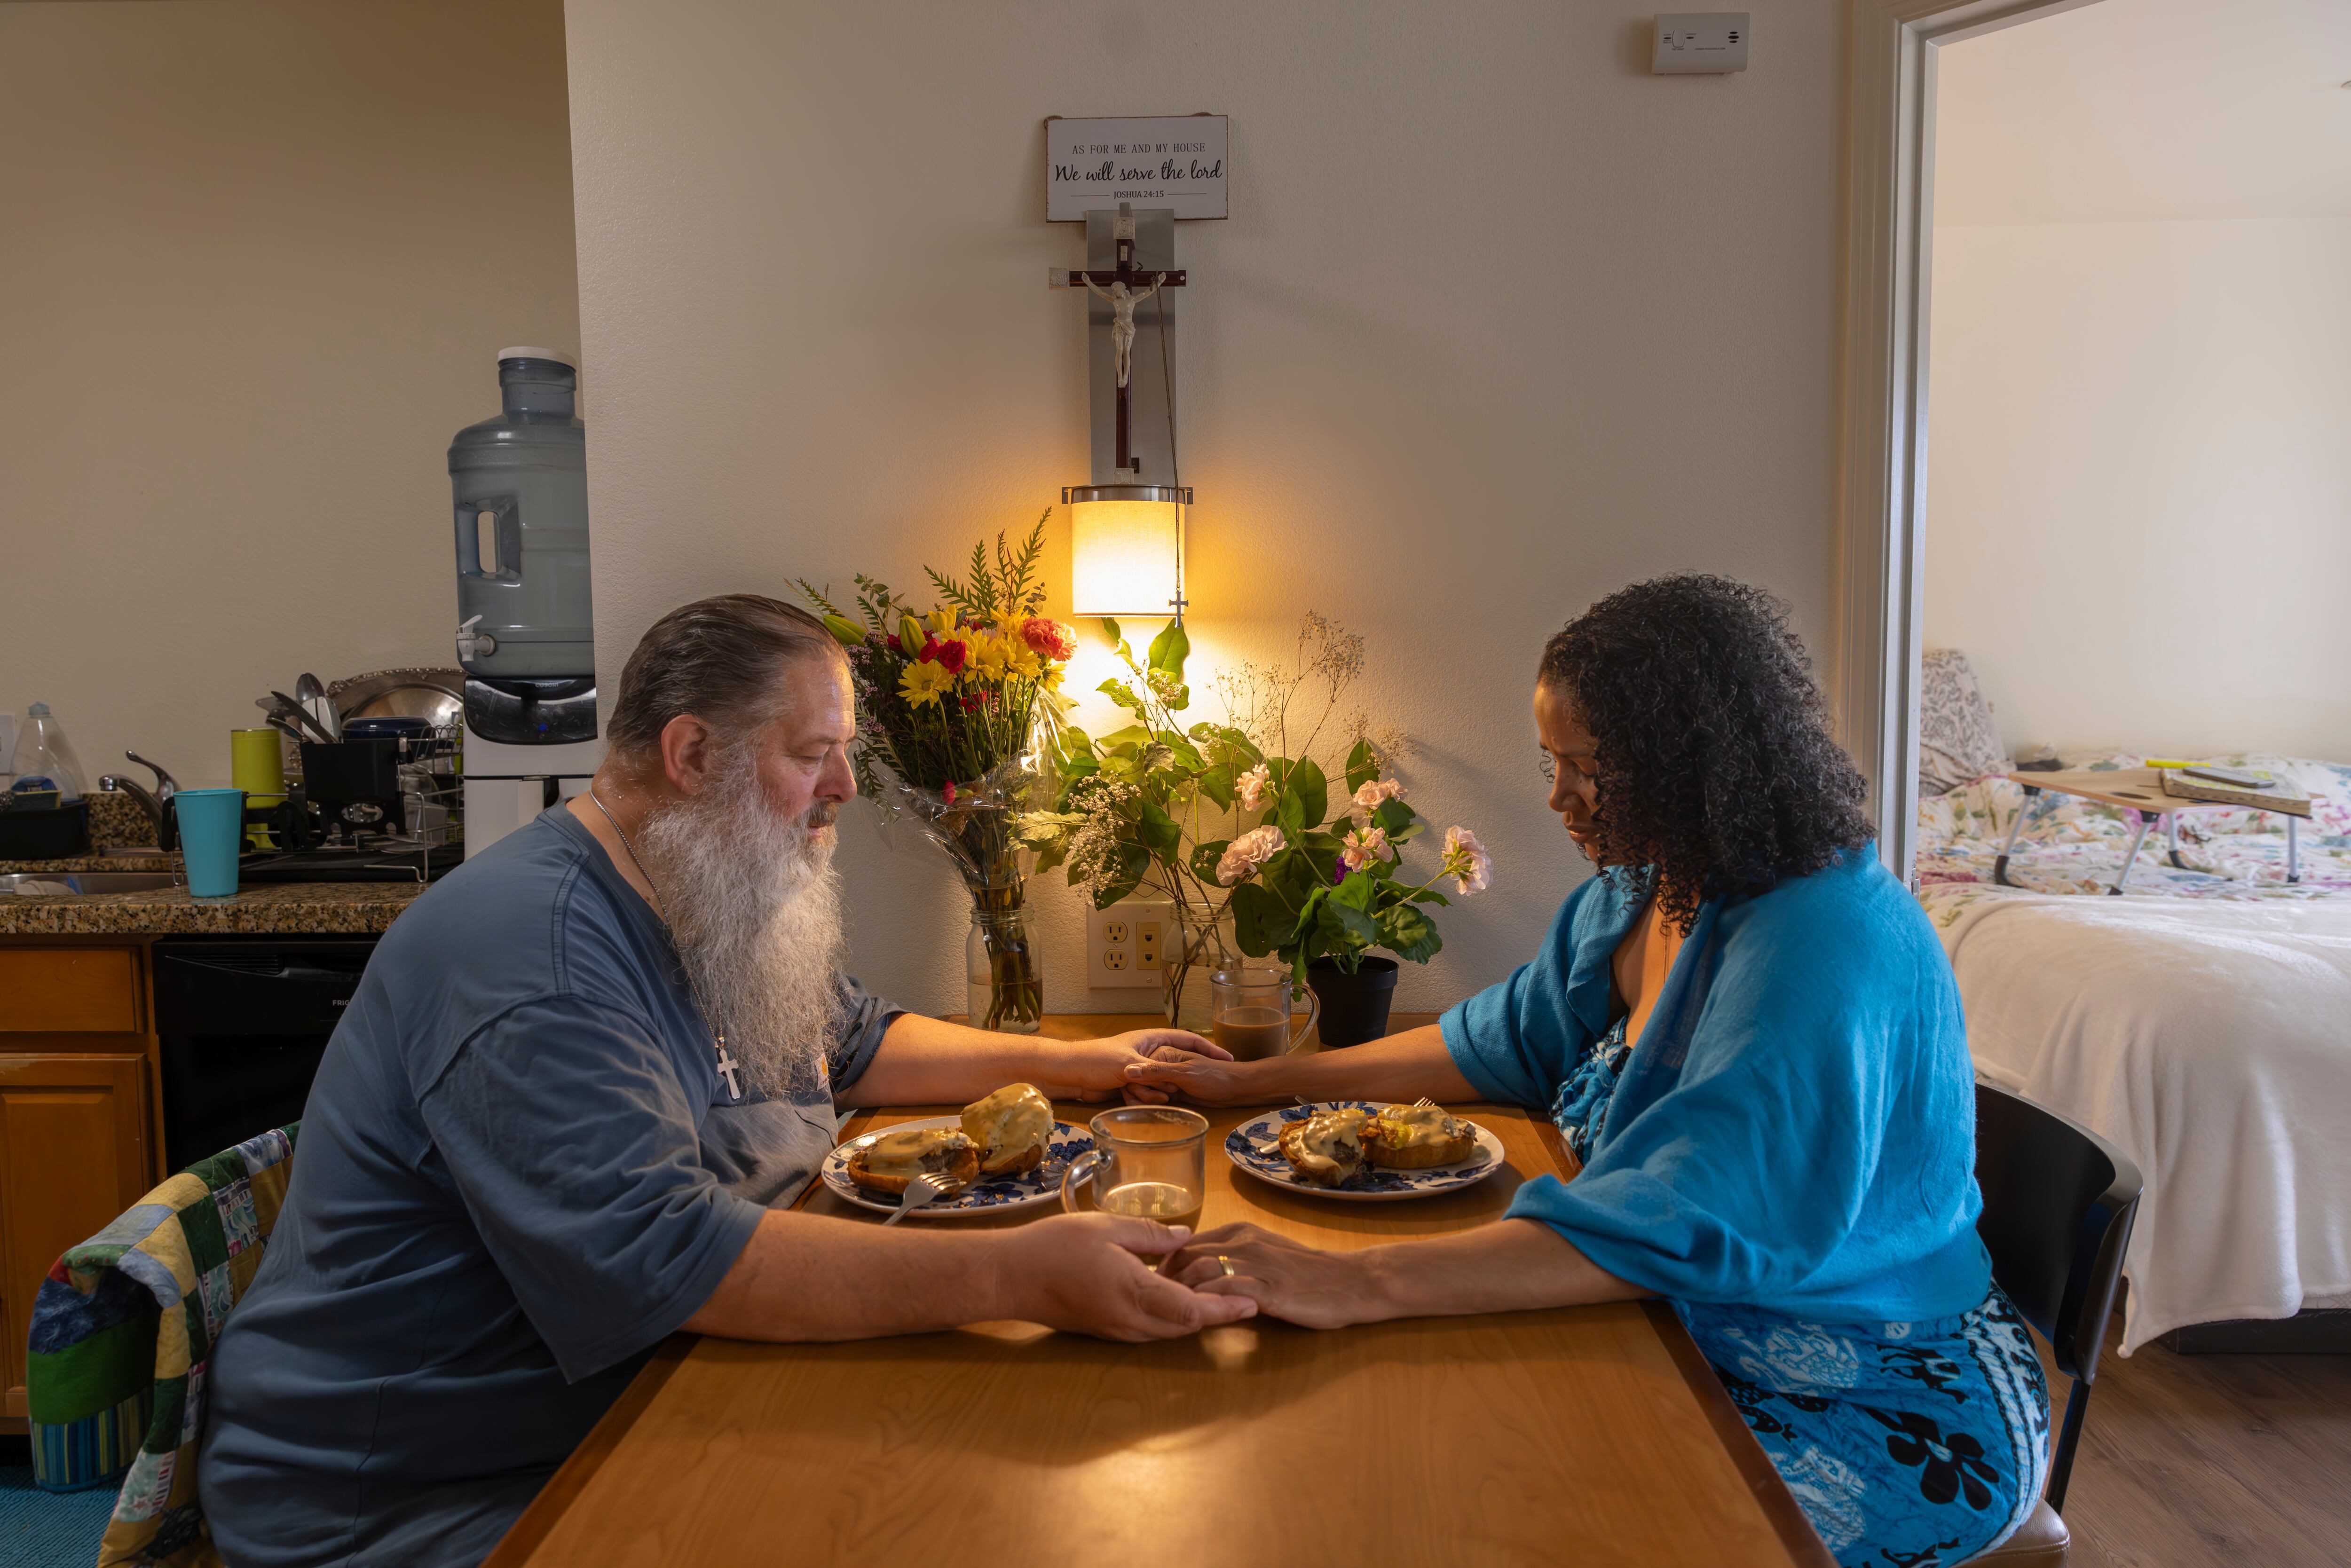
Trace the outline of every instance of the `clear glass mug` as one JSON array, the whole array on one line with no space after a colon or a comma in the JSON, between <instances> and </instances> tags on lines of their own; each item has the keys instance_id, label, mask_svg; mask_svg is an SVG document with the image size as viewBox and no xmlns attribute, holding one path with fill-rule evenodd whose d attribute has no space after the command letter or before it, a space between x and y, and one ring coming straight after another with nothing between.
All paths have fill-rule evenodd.
<instances>
[{"instance_id":1,"label":"clear glass mug","mask_svg":"<svg viewBox=\"0 0 2351 1568\"><path fill-rule=\"evenodd\" d=\"M1165 1224L1197 1227L1205 1196L1207 1119L1189 1110L1165 1106L1128 1105L1103 1112L1089 1122L1095 1147L1071 1162L1061 1182L1061 1197L1066 1212L1082 1212L1080 1190L1091 1178L1094 1207L1103 1212L1145 1218Z\"/></svg>"},{"instance_id":2,"label":"clear glass mug","mask_svg":"<svg viewBox=\"0 0 2351 1568\"><path fill-rule=\"evenodd\" d=\"M1286 1054L1305 1040L1319 1019L1319 1000L1311 987L1293 979L1286 968L1247 967L1217 970L1211 980L1211 1039L1238 1061L1255 1061ZM1302 995L1305 1009L1305 1023L1292 1030L1293 1015Z\"/></svg>"}]
</instances>

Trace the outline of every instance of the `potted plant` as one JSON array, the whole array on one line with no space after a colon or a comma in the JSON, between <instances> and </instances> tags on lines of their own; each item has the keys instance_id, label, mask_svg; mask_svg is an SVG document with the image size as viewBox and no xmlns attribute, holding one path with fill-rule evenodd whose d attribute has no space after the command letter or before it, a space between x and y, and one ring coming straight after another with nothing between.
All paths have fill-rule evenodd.
<instances>
[{"instance_id":1,"label":"potted plant","mask_svg":"<svg viewBox=\"0 0 2351 1568\"><path fill-rule=\"evenodd\" d=\"M1101 909L1143 889L1173 904L1180 931L1168 946L1163 1006L1169 1021L1199 1030L1207 1027L1206 974L1246 957L1276 957L1323 997L1325 1044L1351 1043L1353 1029L1384 1030L1384 998L1374 1020L1349 998L1384 970L1393 989L1394 961L1366 956L1373 947L1423 963L1442 946L1428 908L1447 903L1434 883L1450 875L1459 894L1483 890L1489 865L1473 833L1451 828L1436 874L1416 885L1398 875L1402 846L1425 830L1357 716L1338 794L1313 752L1338 714L1339 699L1363 666L1362 638L1311 612L1302 623L1295 660L1282 666L1246 665L1217 679L1228 722L1179 725L1192 697L1185 671L1191 647L1180 623L1162 630L1140 662L1113 621L1104 624L1128 673L1100 686L1134 722L1097 738L1072 726L1061 731L1057 762L1064 788L1054 810L1029 813L1020 831L1040 850L1040 870L1066 862L1068 880Z\"/></svg>"}]
</instances>

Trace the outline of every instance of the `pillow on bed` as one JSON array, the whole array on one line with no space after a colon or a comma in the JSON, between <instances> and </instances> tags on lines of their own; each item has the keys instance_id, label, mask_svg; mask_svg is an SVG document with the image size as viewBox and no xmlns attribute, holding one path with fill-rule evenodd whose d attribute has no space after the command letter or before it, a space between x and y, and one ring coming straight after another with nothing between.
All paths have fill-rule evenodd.
<instances>
[{"instance_id":1,"label":"pillow on bed","mask_svg":"<svg viewBox=\"0 0 2351 1568\"><path fill-rule=\"evenodd\" d=\"M1988 774L2003 770L2009 766L1992 716L1964 653L1955 649L1928 649L1923 655L1920 705L1919 784L1921 795L1938 795L1966 785Z\"/></svg>"}]
</instances>

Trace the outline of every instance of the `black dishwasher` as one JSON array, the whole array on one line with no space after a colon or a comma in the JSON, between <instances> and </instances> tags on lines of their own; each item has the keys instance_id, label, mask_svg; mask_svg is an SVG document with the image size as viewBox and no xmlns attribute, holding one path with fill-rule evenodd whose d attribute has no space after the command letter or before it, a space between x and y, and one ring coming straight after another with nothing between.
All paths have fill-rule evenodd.
<instances>
[{"instance_id":1,"label":"black dishwasher","mask_svg":"<svg viewBox=\"0 0 2351 1568\"><path fill-rule=\"evenodd\" d=\"M168 1167L175 1171L267 1130L299 1119L319 1062L335 1026L358 987L376 941L375 936L163 938L153 946L156 1027L160 1040L162 1109Z\"/></svg>"}]
</instances>

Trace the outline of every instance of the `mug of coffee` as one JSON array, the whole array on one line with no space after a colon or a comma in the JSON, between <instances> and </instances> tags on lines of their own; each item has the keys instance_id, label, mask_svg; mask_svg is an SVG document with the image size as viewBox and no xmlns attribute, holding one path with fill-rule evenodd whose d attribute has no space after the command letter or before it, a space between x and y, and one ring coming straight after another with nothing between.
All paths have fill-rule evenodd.
<instances>
[{"instance_id":1,"label":"mug of coffee","mask_svg":"<svg viewBox=\"0 0 2351 1568\"><path fill-rule=\"evenodd\" d=\"M1243 967L1217 970L1211 977L1211 1013L1213 1040L1238 1061L1254 1061L1285 1054L1302 1041L1319 1019L1319 998L1310 987L1295 981L1285 968ZM1293 1015L1302 997L1305 1012L1304 1023L1292 1031Z\"/></svg>"},{"instance_id":2,"label":"mug of coffee","mask_svg":"<svg viewBox=\"0 0 2351 1568\"><path fill-rule=\"evenodd\" d=\"M1103 1112L1089 1122L1095 1147L1071 1163L1062 1180L1061 1195L1065 1212L1083 1211L1079 1195L1091 1184L1094 1207L1102 1212L1150 1218L1167 1225L1197 1226L1205 1194L1207 1119L1191 1110L1167 1106L1129 1105Z\"/></svg>"}]
</instances>

